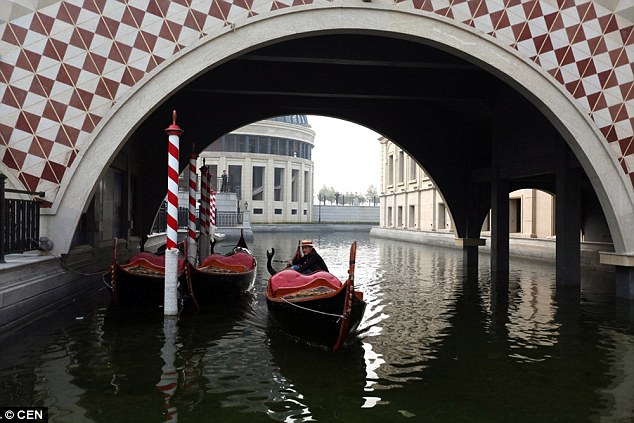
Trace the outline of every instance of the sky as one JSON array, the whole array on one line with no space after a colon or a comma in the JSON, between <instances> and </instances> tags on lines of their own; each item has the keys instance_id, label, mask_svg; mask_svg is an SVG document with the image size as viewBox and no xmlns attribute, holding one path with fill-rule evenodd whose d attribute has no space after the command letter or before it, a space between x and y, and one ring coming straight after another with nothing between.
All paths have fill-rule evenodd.
<instances>
[{"instance_id":1,"label":"sky","mask_svg":"<svg viewBox=\"0 0 634 423\"><path fill-rule=\"evenodd\" d=\"M379 134L365 127L343 120L321 116L307 115L308 122L316 134L314 147L312 151L312 160L315 166L314 177L314 188L316 195L323 186L332 187L337 191L344 193L348 192L353 193L365 194L371 184L378 190L379 189L381 169Z\"/></svg>"}]
</instances>

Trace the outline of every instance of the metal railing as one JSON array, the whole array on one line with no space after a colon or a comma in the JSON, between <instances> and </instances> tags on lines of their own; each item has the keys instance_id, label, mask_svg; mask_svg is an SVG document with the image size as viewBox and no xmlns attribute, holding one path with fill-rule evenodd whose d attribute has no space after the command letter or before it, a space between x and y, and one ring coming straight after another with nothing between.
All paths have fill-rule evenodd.
<instances>
[{"instance_id":1,"label":"metal railing","mask_svg":"<svg viewBox=\"0 0 634 423\"><path fill-rule=\"evenodd\" d=\"M45 192L35 192L11 189L5 189L6 176L0 173L0 263L6 262L4 261L5 254L16 253L21 253L25 251L36 249L39 245L40 215L40 206L39 202L34 200L8 199L5 198L5 193L13 193L35 195L43 197Z\"/></svg>"},{"instance_id":2,"label":"metal railing","mask_svg":"<svg viewBox=\"0 0 634 423\"><path fill-rule=\"evenodd\" d=\"M218 212L216 215L216 227L235 227L243 224L243 213L233 212Z\"/></svg>"},{"instance_id":3,"label":"metal railing","mask_svg":"<svg viewBox=\"0 0 634 423\"><path fill-rule=\"evenodd\" d=\"M216 212L216 227L235 227L243 224L243 214L238 212ZM166 232L167 228L167 207L165 203L160 208L152 227L152 233L159 233ZM185 229L188 227L189 211L188 207L179 207L178 212L178 229ZM197 209L196 224L197 230L200 230L200 222Z\"/></svg>"}]
</instances>

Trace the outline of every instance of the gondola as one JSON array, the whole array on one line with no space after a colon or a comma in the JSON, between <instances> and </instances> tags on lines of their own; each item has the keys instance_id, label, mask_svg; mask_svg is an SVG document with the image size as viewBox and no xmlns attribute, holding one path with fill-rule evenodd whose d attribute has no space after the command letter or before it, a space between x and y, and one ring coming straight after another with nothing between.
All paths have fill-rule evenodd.
<instances>
[{"instance_id":1,"label":"gondola","mask_svg":"<svg viewBox=\"0 0 634 423\"><path fill-rule=\"evenodd\" d=\"M229 298L235 298L248 291L253 287L256 275L257 261L249 250L242 231L240 237L234 248L228 253L224 255L216 253L211 254L201 261L200 265L196 266L186 262L186 278L189 297L196 307L200 307L224 301Z\"/></svg>"},{"instance_id":2,"label":"gondola","mask_svg":"<svg viewBox=\"0 0 634 423\"><path fill-rule=\"evenodd\" d=\"M126 264L119 263L117 259L117 239L115 239L113 258L111 269L111 288L115 302L122 305L145 305L164 306L165 278L165 255L148 252L140 252L131 257ZM184 260L178 257L178 281L180 286L184 281L185 271Z\"/></svg>"},{"instance_id":3,"label":"gondola","mask_svg":"<svg viewBox=\"0 0 634 423\"><path fill-rule=\"evenodd\" d=\"M276 272L271 264L275 249L267 253L267 268L271 276L267 284L265 296L268 309L272 318L286 331L301 338L319 343L335 351L342 347L346 339L355 333L362 319L366 306L362 293L354 289L354 272L356 252L356 241L351 245L348 278L344 283L329 272L320 271L307 275L288 269Z\"/></svg>"}]
</instances>

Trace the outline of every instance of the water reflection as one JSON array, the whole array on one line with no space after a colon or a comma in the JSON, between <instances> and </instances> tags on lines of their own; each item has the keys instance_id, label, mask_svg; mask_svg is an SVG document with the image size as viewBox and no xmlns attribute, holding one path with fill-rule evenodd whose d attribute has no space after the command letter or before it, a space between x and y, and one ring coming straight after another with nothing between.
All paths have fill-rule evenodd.
<instances>
[{"instance_id":1,"label":"water reflection","mask_svg":"<svg viewBox=\"0 0 634 423\"><path fill-rule=\"evenodd\" d=\"M261 265L254 293L236 305L227 304L202 313L183 313L178 320L165 320L160 309L128 312L110 306L106 296L82 300L15 336L0 339L0 404L49 406L50 422L192 421L320 421L324 422L445 421L495 422L574 421L630 421L634 415L634 322L632 305L615 302L613 284L602 274L584 271L582 289L555 289L554 266L513 260L507 284L502 290L488 272L488 257L482 256L479 270L464 276L460 251L373 239L358 233L324 234L257 234L251 248L263 264L267 249L275 246L279 260L293 255L298 239L312 237L332 272L345 279L350 242L358 240L356 283L368 303L357 341L335 354L287 335L269 321L263 293L267 278L266 269Z\"/></svg>"},{"instance_id":2,"label":"water reflection","mask_svg":"<svg viewBox=\"0 0 634 423\"><path fill-rule=\"evenodd\" d=\"M364 351L361 343L357 342L347 347L339 354L334 354L323 347L307 344L299 340L290 339L287 335L272 327L269 333L269 347L272 357L272 362L288 385L285 394L293 393L296 407L291 414L283 416L291 418L295 421L300 418L326 422L333 421L352 421L356 412L363 402L365 379L365 370ZM290 404L278 404L278 411L280 405L286 405L291 412Z\"/></svg>"},{"instance_id":3,"label":"water reflection","mask_svg":"<svg viewBox=\"0 0 634 423\"><path fill-rule=\"evenodd\" d=\"M178 385L178 375L175 363L175 358L177 350L176 342L177 328L177 319L174 317L165 316L163 323L164 344L161 350L161 357L164 363L160 380L156 385L164 400L165 422L174 422L178 421L178 411L175 405L171 403L172 398L176 392Z\"/></svg>"}]
</instances>

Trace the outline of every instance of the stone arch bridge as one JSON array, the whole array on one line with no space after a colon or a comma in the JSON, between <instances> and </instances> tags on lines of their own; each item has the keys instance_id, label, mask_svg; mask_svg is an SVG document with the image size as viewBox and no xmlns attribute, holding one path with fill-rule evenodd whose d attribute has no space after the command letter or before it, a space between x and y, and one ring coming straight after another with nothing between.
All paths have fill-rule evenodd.
<instances>
[{"instance_id":1,"label":"stone arch bridge","mask_svg":"<svg viewBox=\"0 0 634 423\"><path fill-rule=\"evenodd\" d=\"M508 193L516 188L535 187L557 194L557 271L560 284L579 283L580 228L586 240L612 243L615 249L601 254L602 263L615 265L618 295L634 298L634 8L629 1L477 0L42 0L31 2L6 1L1 8L0 41L1 62L0 167L11 188L45 192L41 232L55 242L55 253L68 254L80 231L89 244L100 242L94 195L110 168L121 171L123 231L129 234L146 233L166 189L164 128L171 122L171 109L178 109L180 126L185 130L180 151L199 150L224 133L256 120L282 114L321 114L346 119L374 129L403 147L432 177L450 208L468 266L476 262L482 221L492 209L492 270L501 276L508 272ZM182 153L181 169L187 159Z\"/></svg>"}]
</instances>

